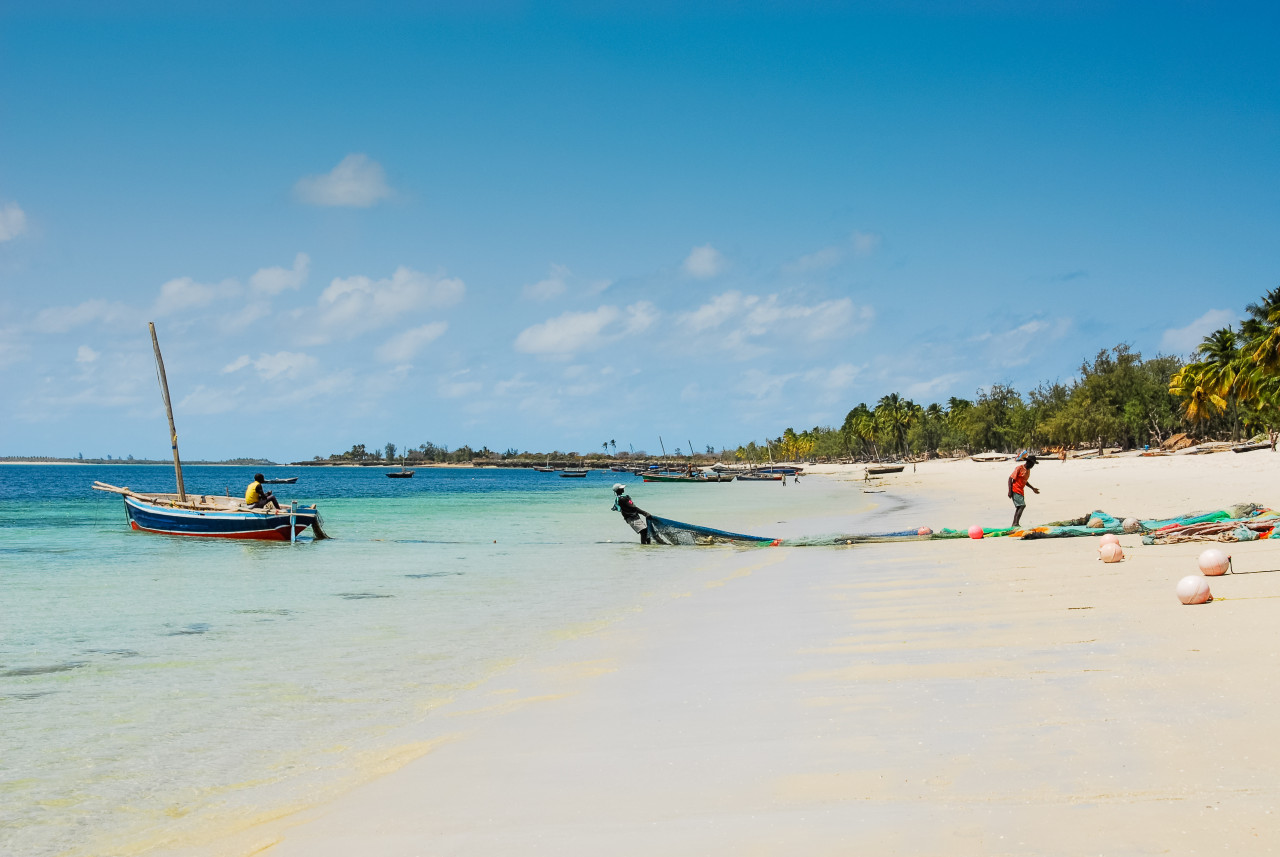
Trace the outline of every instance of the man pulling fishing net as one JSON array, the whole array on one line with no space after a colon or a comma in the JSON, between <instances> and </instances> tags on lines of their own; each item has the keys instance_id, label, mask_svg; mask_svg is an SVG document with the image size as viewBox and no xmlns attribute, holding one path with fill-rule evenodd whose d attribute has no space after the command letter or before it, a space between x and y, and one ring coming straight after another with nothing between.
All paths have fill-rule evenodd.
<instances>
[{"instance_id":1,"label":"man pulling fishing net","mask_svg":"<svg viewBox=\"0 0 1280 857\"><path fill-rule=\"evenodd\" d=\"M650 538L648 530L648 521L649 513L639 508L625 492L625 485L618 483L613 486L613 490L616 496L611 510L620 512L625 522L639 535L642 544L650 544Z\"/></svg>"}]
</instances>

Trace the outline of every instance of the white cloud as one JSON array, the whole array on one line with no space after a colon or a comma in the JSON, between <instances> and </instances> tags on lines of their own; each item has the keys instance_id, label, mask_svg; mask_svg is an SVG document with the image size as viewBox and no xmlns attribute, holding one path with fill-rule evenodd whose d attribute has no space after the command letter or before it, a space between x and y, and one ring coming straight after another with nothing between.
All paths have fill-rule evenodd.
<instances>
[{"instance_id":1,"label":"white cloud","mask_svg":"<svg viewBox=\"0 0 1280 857\"><path fill-rule=\"evenodd\" d=\"M98 299L93 299L72 307L52 307L38 312L33 321L33 326L36 331L44 333L64 333L81 326L89 324L123 324L136 322L139 314L129 306Z\"/></svg>"},{"instance_id":2,"label":"white cloud","mask_svg":"<svg viewBox=\"0 0 1280 857\"><path fill-rule=\"evenodd\" d=\"M994 333L989 331L970 338L971 342L985 343L988 357L994 365L1003 368L1011 368L1028 363L1036 351L1046 343L1059 340L1069 332L1074 322L1068 316L1055 319L1032 319L1015 328Z\"/></svg>"},{"instance_id":3,"label":"white cloud","mask_svg":"<svg viewBox=\"0 0 1280 857\"><path fill-rule=\"evenodd\" d=\"M483 386L481 382L472 380L465 380L470 371L465 369L445 377L441 377L438 381L438 395L443 398L462 398L479 393Z\"/></svg>"},{"instance_id":4,"label":"white cloud","mask_svg":"<svg viewBox=\"0 0 1280 857\"><path fill-rule=\"evenodd\" d=\"M954 388L965 377L963 373L945 373L935 377L915 382L907 386L904 392L909 397L914 399L934 396L941 391Z\"/></svg>"},{"instance_id":5,"label":"white cloud","mask_svg":"<svg viewBox=\"0 0 1280 857\"><path fill-rule=\"evenodd\" d=\"M879 246L882 239L880 235L873 233L867 233L855 231L851 238L854 254L863 257L871 255Z\"/></svg>"},{"instance_id":6,"label":"white cloud","mask_svg":"<svg viewBox=\"0 0 1280 857\"><path fill-rule=\"evenodd\" d=\"M844 363L828 369L813 370L808 378L821 389L828 392L835 392L843 390L850 386L860 373L859 369L852 364Z\"/></svg>"},{"instance_id":7,"label":"white cloud","mask_svg":"<svg viewBox=\"0 0 1280 857\"><path fill-rule=\"evenodd\" d=\"M526 396L537 388L534 383L526 379L524 373L519 373L509 379L497 382L494 387L494 396L503 397L514 395Z\"/></svg>"},{"instance_id":8,"label":"white cloud","mask_svg":"<svg viewBox=\"0 0 1280 857\"><path fill-rule=\"evenodd\" d=\"M20 329L14 327L0 328L0 368L4 368L25 359L29 353L29 347L22 341Z\"/></svg>"},{"instance_id":9,"label":"white cloud","mask_svg":"<svg viewBox=\"0 0 1280 857\"><path fill-rule=\"evenodd\" d=\"M218 389L210 389L200 385L176 404L175 409L181 413L201 415L212 415L228 413L244 406L246 396L244 386L232 390Z\"/></svg>"},{"instance_id":10,"label":"white cloud","mask_svg":"<svg viewBox=\"0 0 1280 857\"><path fill-rule=\"evenodd\" d=\"M86 364L95 362L101 354L87 345L80 345L77 351L76 362Z\"/></svg>"},{"instance_id":11,"label":"white cloud","mask_svg":"<svg viewBox=\"0 0 1280 857\"><path fill-rule=\"evenodd\" d=\"M834 246L824 248L813 253L806 255L783 267L786 271L801 273L830 269L842 262L845 256L844 248Z\"/></svg>"},{"instance_id":12,"label":"white cloud","mask_svg":"<svg viewBox=\"0 0 1280 857\"><path fill-rule=\"evenodd\" d=\"M218 285L200 284L188 276L170 280L162 285L152 310L156 316L164 316L191 309L205 307L220 297L232 296L238 292L238 285L233 281L226 281Z\"/></svg>"},{"instance_id":13,"label":"white cloud","mask_svg":"<svg viewBox=\"0 0 1280 857\"><path fill-rule=\"evenodd\" d=\"M295 379L316 365L317 361L314 357L305 353L284 351L273 354L261 354L257 359L252 359L247 355L242 355L222 368L221 374L231 374L252 366L264 380L273 380L277 378Z\"/></svg>"},{"instance_id":14,"label":"white cloud","mask_svg":"<svg viewBox=\"0 0 1280 857\"><path fill-rule=\"evenodd\" d=\"M305 176L295 184L294 191L299 200L312 205L329 206L369 207L392 195L386 183L383 167L363 154L354 153L348 155L332 170L327 174Z\"/></svg>"},{"instance_id":15,"label":"white cloud","mask_svg":"<svg viewBox=\"0 0 1280 857\"><path fill-rule=\"evenodd\" d=\"M714 277L723 271L726 265L726 260L712 245L708 244L693 248L683 263L682 268L686 274L698 279L706 279Z\"/></svg>"},{"instance_id":16,"label":"white cloud","mask_svg":"<svg viewBox=\"0 0 1280 857\"><path fill-rule=\"evenodd\" d=\"M295 379L316 365L317 361L314 357L305 353L284 351L271 355L263 354L252 363L254 367L262 378L269 380L278 378Z\"/></svg>"},{"instance_id":17,"label":"white cloud","mask_svg":"<svg viewBox=\"0 0 1280 857\"><path fill-rule=\"evenodd\" d=\"M27 228L26 214L17 203L8 202L0 210L0 243L9 241L25 233Z\"/></svg>"},{"instance_id":18,"label":"white cloud","mask_svg":"<svg viewBox=\"0 0 1280 857\"><path fill-rule=\"evenodd\" d=\"M292 268L286 268L275 266L260 269L251 276L249 282L252 289L269 295L275 295L288 289L298 290L305 282L309 273L309 255L300 252L295 257Z\"/></svg>"},{"instance_id":19,"label":"white cloud","mask_svg":"<svg viewBox=\"0 0 1280 857\"><path fill-rule=\"evenodd\" d=\"M461 301L465 293L465 286L460 279L427 275L400 265L389 278L376 280L363 276L334 279L318 299L318 318L314 320L309 341L317 343L328 341L330 336L341 335L349 338L402 320L405 314L418 313L428 309L451 306Z\"/></svg>"},{"instance_id":20,"label":"white cloud","mask_svg":"<svg viewBox=\"0 0 1280 857\"><path fill-rule=\"evenodd\" d=\"M855 305L848 297L812 305L786 304L776 295L762 297L731 290L715 297L706 304L684 315L679 321L694 333L720 328L730 322L732 329L723 341L730 347L742 345L748 338L774 333L801 335L810 340L850 334L865 330L874 318L872 307Z\"/></svg>"},{"instance_id":21,"label":"white cloud","mask_svg":"<svg viewBox=\"0 0 1280 857\"><path fill-rule=\"evenodd\" d=\"M882 240L879 234L854 231L847 241L823 248L812 253L802 256L796 260L783 266L783 270L792 273L803 273L830 269L844 262L850 253L857 257L866 257L872 255L878 248Z\"/></svg>"},{"instance_id":22,"label":"white cloud","mask_svg":"<svg viewBox=\"0 0 1280 857\"><path fill-rule=\"evenodd\" d=\"M421 348L437 339L446 332L448 326L445 321L433 322L401 332L379 347L376 355L385 362L402 363L412 360Z\"/></svg>"},{"instance_id":23,"label":"white cloud","mask_svg":"<svg viewBox=\"0 0 1280 857\"><path fill-rule=\"evenodd\" d=\"M539 282L523 286L523 293L526 298L533 300L549 300L564 294L567 289L566 279L570 273L567 267L557 264L552 264L548 276Z\"/></svg>"},{"instance_id":24,"label":"white cloud","mask_svg":"<svg viewBox=\"0 0 1280 857\"><path fill-rule=\"evenodd\" d=\"M530 327L520 333L514 343L516 350L526 353L556 356L569 356L579 351L598 349L625 336L644 331L657 320L658 313L651 303L639 302L621 310L617 307L607 305L590 312L569 312Z\"/></svg>"},{"instance_id":25,"label":"white cloud","mask_svg":"<svg viewBox=\"0 0 1280 857\"><path fill-rule=\"evenodd\" d=\"M1161 349L1172 354L1187 355L1194 351L1201 343L1204 337L1216 330L1231 324L1236 320L1236 315L1232 311L1224 309L1211 309L1184 327L1165 330L1161 340Z\"/></svg>"},{"instance_id":26,"label":"white cloud","mask_svg":"<svg viewBox=\"0 0 1280 857\"><path fill-rule=\"evenodd\" d=\"M221 369L222 374L229 374L240 370L252 364L252 359L247 355L242 355Z\"/></svg>"}]
</instances>

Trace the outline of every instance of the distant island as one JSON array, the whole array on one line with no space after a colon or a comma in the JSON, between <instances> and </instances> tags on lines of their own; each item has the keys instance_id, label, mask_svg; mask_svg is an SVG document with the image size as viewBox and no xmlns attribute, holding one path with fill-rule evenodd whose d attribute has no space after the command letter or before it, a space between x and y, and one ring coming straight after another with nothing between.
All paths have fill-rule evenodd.
<instances>
[{"instance_id":1,"label":"distant island","mask_svg":"<svg viewBox=\"0 0 1280 857\"><path fill-rule=\"evenodd\" d=\"M91 464L100 465L173 465L173 459L138 459L131 455L123 458L108 456L104 458L88 458L81 455L73 458L50 456L0 456L0 463L20 464L25 463ZM183 460L183 465L222 465L245 466L279 466L275 461L262 458L236 458L216 461L210 460Z\"/></svg>"}]
</instances>

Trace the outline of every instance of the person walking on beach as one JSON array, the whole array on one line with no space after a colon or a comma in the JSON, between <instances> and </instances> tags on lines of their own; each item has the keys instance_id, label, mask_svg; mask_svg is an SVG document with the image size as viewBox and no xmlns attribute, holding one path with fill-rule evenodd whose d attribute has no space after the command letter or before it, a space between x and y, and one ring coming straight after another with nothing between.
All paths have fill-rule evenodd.
<instances>
[{"instance_id":1,"label":"person walking on beach","mask_svg":"<svg viewBox=\"0 0 1280 857\"><path fill-rule=\"evenodd\" d=\"M246 489L245 498L245 504L253 508L271 508L280 509L279 505L272 492L268 491L263 488L264 475L256 472L254 479Z\"/></svg>"},{"instance_id":2,"label":"person walking on beach","mask_svg":"<svg viewBox=\"0 0 1280 857\"><path fill-rule=\"evenodd\" d=\"M625 486L619 483L612 486L616 496L611 510L620 512L626 523L639 535L642 544L650 544L651 540L648 531L648 513L636 506L630 497L625 493Z\"/></svg>"},{"instance_id":3,"label":"person walking on beach","mask_svg":"<svg viewBox=\"0 0 1280 857\"><path fill-rule=\"evenodd\" d=\"M1008 478L1008 494L1014 505L1013 527L1018 527L1026 504L1024 493L1025 488L1030 488L1036 495L1040 491L1029 483L1030 470L1036 465L1037 459L1034 454L1028 454L1023 463L1019 464Z\"/></svg>"}]
</instances>

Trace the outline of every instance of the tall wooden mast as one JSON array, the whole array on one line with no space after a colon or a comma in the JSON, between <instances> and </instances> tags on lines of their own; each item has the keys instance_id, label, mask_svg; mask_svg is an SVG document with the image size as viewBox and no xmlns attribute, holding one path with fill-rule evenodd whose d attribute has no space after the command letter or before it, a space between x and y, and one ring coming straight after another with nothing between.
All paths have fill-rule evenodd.
<instances>
[{"instance_id":1,"label":"tall wooden mast","mask_svg":"<svg viewBox=\"0 0 1280 857\"><path fill-rule=\"evenodd\" d=\"M153 345L159 381L169 426L179 500L184 503L186 498L176 432L165 370L154 323L149 321L149 327Z\"/></svg>"}]
</instances>

